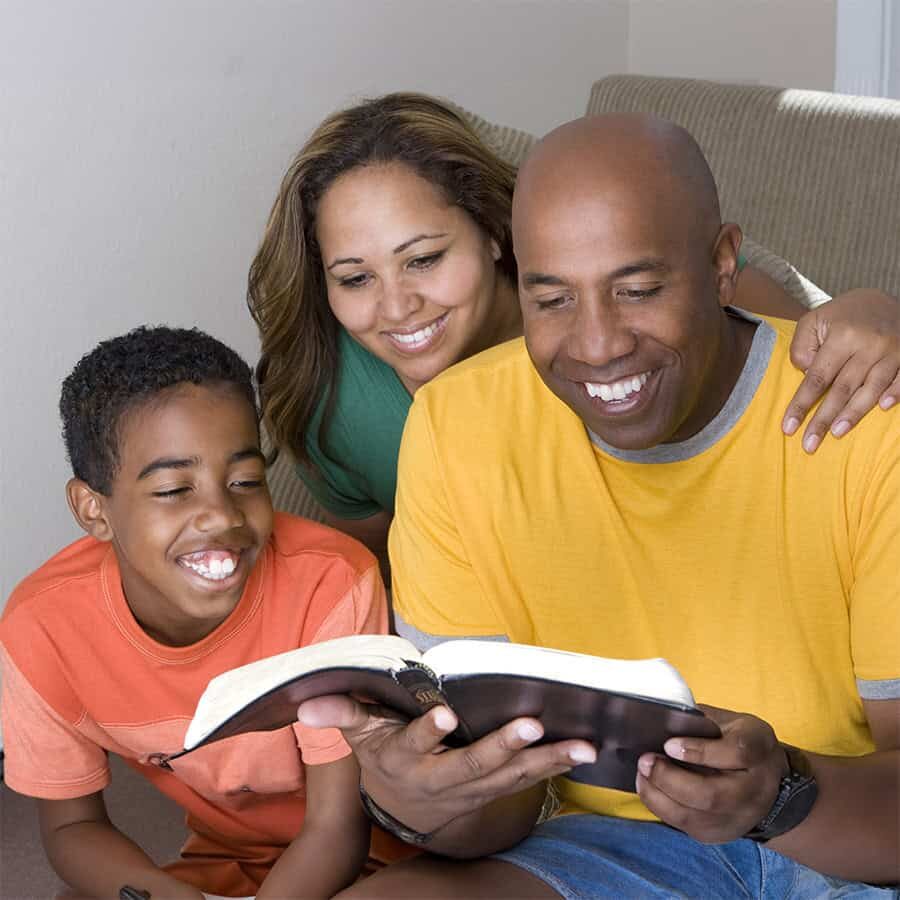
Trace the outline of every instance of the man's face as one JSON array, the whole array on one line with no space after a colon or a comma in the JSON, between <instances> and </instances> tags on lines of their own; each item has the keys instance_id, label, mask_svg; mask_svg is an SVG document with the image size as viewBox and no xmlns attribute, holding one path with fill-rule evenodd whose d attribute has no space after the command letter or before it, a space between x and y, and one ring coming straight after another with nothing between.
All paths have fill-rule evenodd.
<instances>
[{"instance_id":1,"label":"man's face","mask_svg":"<svg viewBox=\"0 0 900 900\"><path fill-rule=\"evenodd\" d=\"M728 231L716 241L696 241L697 224L679 221L678 203L665 202L660 191L624 189L612 179L580 180L556 175L548 190L529 190L527 198L517 205L514 239L520 275L520 292L526 341L532 361L547 386L578 414L588 428L607 443L623 449L641 449L690 437L711 420L727 398L743 360L722 359L723 314L719 304L718 270L723 254L733 262L736 249Z\"/></svg>"},{"instance_id":2,"label":"man's face","mask_svg":"<svg viewBox=\"0 0 900 900\"><path fill-rule=\"evenodd\" d=\"M125 415L119 438L120 464L114 478L110 496L101 499L109 535L117 551L124 594L137 620L155 639L172 644L194 643L218 626L236 606L253 567L271 532L273 516L254 411L244 395L227 386L180 385Z\"/></svg>"}]
</instances>

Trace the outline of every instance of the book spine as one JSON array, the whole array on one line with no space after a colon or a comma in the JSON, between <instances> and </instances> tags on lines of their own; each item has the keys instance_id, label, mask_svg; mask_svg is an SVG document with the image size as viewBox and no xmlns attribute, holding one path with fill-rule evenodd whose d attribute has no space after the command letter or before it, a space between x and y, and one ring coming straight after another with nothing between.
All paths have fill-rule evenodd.
<instances>
[{"instance_id":1,"label":"book spine","mask_svg":"<svg viewBox=\"0 0 900 900\"><path fill-rule=\"evenodd\" d=\"M405 669L393 672L394 679L404 687L419 705L422 714L439 705L444 705L451 709L457 717L458 726L444 741L450 746L462 746L472 742L472 737L468 728L443 691L441 680L429 667L418 661L403 660L408 665Z\"/></svg>"}]
</instances>

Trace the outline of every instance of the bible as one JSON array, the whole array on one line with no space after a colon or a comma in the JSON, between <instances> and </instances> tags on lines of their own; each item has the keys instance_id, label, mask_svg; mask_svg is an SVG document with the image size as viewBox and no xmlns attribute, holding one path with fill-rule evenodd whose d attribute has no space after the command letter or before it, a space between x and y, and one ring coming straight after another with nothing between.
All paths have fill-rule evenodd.
<instances>
[{"instance_id":1,"label":"bible","mask_svg":"<svg viewBox=\"0 0 900 900\"><path fill-rule=\"evenodd\" d=\"M690 689L675 668L663 659L619 660L513 643L462 639L443 642L422 653L403 637L388 635L353 635L307 646L227 671L212 679L202 695L186 733L182 755L208 743L245 732L277 729L295 722L297 706L308 699L329 694L347 694L391 708L410 720L443 703L455 712L460 724L444 741L450 747L465 746L519 716L539 718L544 728L542 743L578 737L591 742L598 750L597 762L576 767L566 777L582 782L634 792L637 760L644 751L662 753L663 742L672 736L719 737L719 727L696 706Z\"/></svg>"}]
</instances>

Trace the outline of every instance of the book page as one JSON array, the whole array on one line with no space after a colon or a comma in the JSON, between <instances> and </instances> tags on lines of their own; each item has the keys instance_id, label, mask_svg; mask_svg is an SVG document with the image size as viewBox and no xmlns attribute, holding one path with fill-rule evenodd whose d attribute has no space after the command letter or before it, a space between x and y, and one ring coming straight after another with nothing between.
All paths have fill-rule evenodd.
<instances>
[{"instance_id":1,"label":"book page","mask_svg":"<svg viewBox=\"0 0 900 900\"><path fill-rule=\"evenodd\" d=\"M308 673L338 666L345 666L384 670L403 669L405 659L417 660L421 655L408 640L398 636L365 634L342 637L310 645L260 660L222 673L210 681L200 699L185 738L185 747L193 746L217 726L261 696Z\"/></svg>"},{"instance_id":2,"label":"book page","mask_svg":"<svg viewBox=\"0 0 900 900\"><path fill-rule=\"evenodd\" d=\"M671 664L662 658L634 660L611 659L521 644L470 640L452 640L434 646L423 654L422 661L442 677L477 674L507 674L537 677L559 682L576 684L623 694L654 699L687 707L695 707L693 695L681 676Z\"/></svg>"}]
</instances>

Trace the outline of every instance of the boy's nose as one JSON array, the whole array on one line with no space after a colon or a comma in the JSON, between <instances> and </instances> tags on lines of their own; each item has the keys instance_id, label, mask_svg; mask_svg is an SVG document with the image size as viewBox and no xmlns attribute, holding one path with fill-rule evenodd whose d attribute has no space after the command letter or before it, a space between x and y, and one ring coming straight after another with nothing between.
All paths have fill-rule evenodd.
<instances>
[{"instance_id":1,"label":"boy's nose","mask_svg":"<svg viewBox=\"0 0 900 900\"><path fill-rule=\"evenodd\" d=\"M219 491L208 498L195 518L195 523L198 530L205 533L223 532L242 527L246 521L243 511L227 491Z\"/></svg>"}]
</instances>

